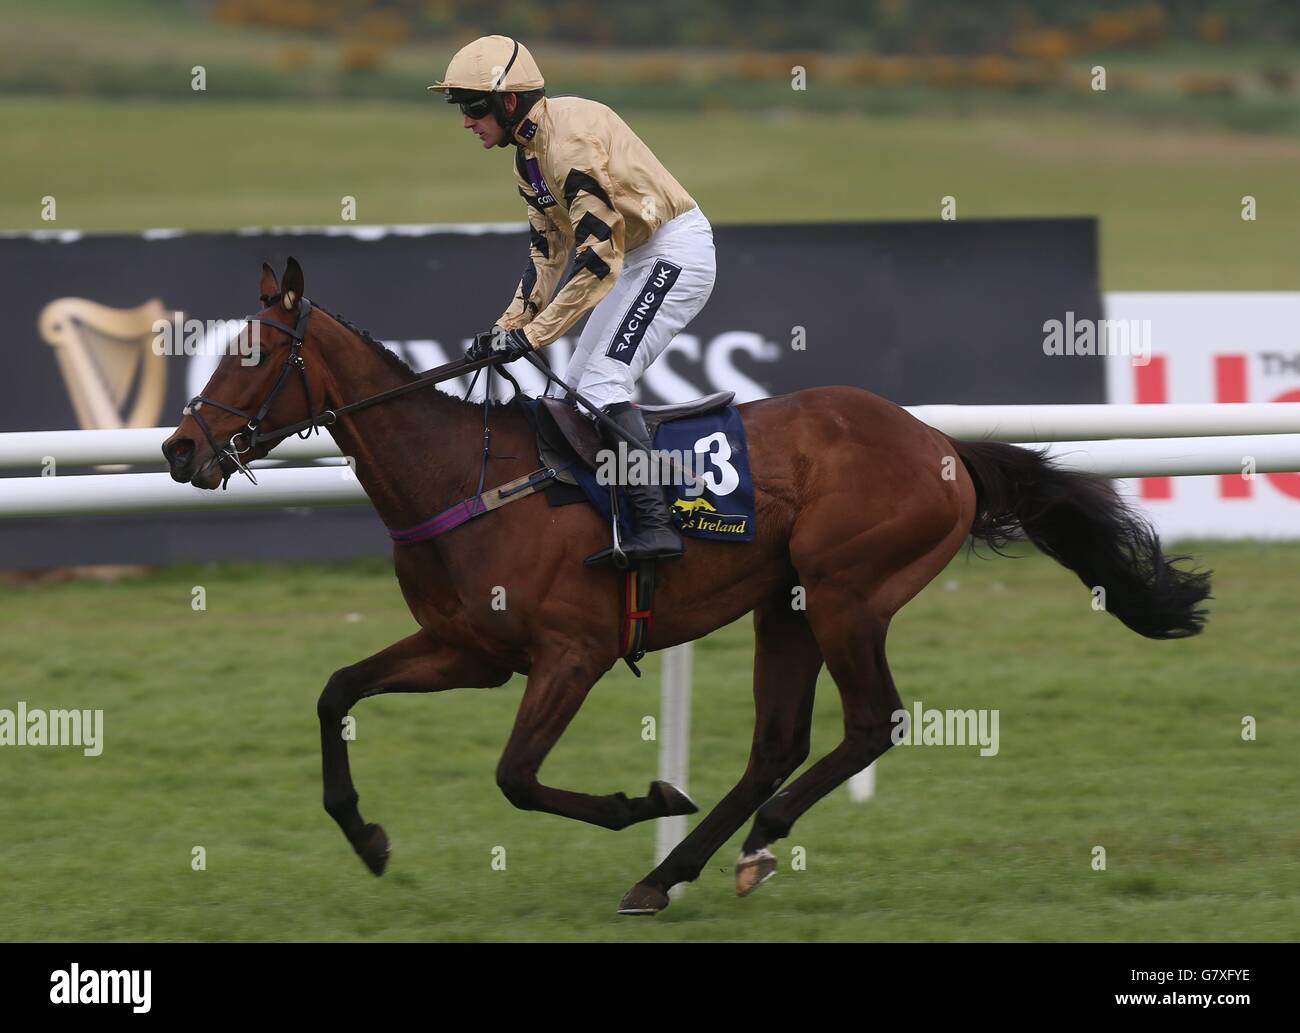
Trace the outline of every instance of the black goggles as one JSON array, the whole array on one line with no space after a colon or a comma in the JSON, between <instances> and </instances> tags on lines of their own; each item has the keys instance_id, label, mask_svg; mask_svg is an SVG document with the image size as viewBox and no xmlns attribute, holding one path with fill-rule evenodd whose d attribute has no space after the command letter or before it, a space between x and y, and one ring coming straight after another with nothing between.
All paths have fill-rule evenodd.
<instances>
[{"instance_id":1,"label":"black goggles","mask_svg":"<svg viewBox=\"0 0 1300 1033\"><path fill-rule=\"evenodd\" d=\"M468 100L458 102L458 107L465 116L474 119L481 119L487 116L492 110L492 100L490 94Z\"/></svg>"}]
</instances>

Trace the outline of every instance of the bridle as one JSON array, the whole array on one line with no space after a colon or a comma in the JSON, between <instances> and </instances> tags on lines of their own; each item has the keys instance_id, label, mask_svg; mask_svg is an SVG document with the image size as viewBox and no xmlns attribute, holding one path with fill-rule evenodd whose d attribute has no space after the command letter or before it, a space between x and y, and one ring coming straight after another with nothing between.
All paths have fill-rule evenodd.
<instances>
[{"instance_id":1,"label":"bridle","mask_svg":"<svg viewBox=\"0 0 1300 1033\"><path fill-rule=\"evenodd\" d=\"M183 414L193 417L203 433L213 454L196 475L214 463L229 457L237 470L256 484L256 477L240 457L267 442L275 443L297 431L297 426L266 434L261 432L261 425L279 394L290 380L295 369L300 375L307 400L309 417L298 436L304 440L321 427L330 425L338 418L335 412L326 410L317 416L304 360L301 353L312 311L311 301L304 297L299 301L299 313L296 325L292 327L276 320L255 315L244 316L246 322L270 326L287 334L292 340L289 354L273 387L254 415L218 400L197 395L183 408ZM232 435L224 448L219 445L201 411L203 406L212 406L246 420L245 428ZM238 447L236 441L241 438L245 439L244 448ZM223 489L229 477L228 473L222 483Z\"/></svg>"},{"instance_id":2,"label":"bridle","mask_svg":"<svg viewBox=\"0 0 1300 1033\"><path fill-rule=\"evenodd\" d=\"M320 429L335 424L340 416L494 365L502 358L498 354L477 360L457 359L427 371L412 381L336 408L316 411L302 351L313 306L305 296L300 301L297 323L293 326L266 317L251 315L244 317L246 322L270 326L287 334L292 340L290 352L273 387L255 414L198 394L183 408L183 414L193 418L203 433L213 453L194 476L201 473L214 463L229 458L237 471L256 484L255 476L241 457L262 445L272 445L293 434L304 440ZM262 425L274 402L291 378L295 369L300 375L308 405L308 419L266 433L262 432ZM201 411L204 406L212 406L245 420L245 428L233 434L225 446L219 445ZM486 452L486 435L487 397L485 393L485 456ZM280 296L261 299L269 306ZM221 482L224 490L230 475L226 474ZM237 439L244 439L242 448L238 446ZM497 369L505 376L513 382L503 369Z\"/></svg>"}]
</instances>

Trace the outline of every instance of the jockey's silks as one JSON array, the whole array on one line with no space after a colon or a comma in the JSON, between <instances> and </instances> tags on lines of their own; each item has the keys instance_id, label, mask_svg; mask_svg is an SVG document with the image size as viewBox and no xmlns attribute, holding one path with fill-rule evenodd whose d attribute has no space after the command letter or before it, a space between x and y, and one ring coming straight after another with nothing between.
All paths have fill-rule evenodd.
<instances>
[{"instance_id":1,"label":"jockey's silks","mask_svg":"<svg viewBox=\"0 0 1300 1033\"><path fill-rule=\"evenodd\" d=\"M526 202L530 227L529 262L512 301L497 322L506 329L525 327L530 342L538 348L553 342L607 295L621 273L625 255L646 243L660 226L697 207L696 203L627 124L606 105L579 98L541 98L515 130L516 150L515 170L520 192ZM561 287L560 280L573 255L573 274Z\"/></svg>"}]
</instances>

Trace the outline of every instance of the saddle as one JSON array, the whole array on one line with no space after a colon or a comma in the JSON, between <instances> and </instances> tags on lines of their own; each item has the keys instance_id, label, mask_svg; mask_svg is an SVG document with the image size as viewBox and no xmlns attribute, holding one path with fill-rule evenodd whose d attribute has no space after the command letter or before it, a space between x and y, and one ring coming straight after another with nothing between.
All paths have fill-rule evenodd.
<instances>
[{"instance_id":1,"label":"saddle","mask_svg":"<svg viewBox=\"0 0 1300 1033\"><path fill-rule=\"evenodd\" d=\"M597 454L604 445L603 435L594 420L583 414L574 403L562 399L542 397L533 414L540 459L548 466L558 470L556 479L575 486L578 481L568 469L559 470L575 458L591 470L597 468ZM652 442L659 425L671 421L707 415L724 409L734 401L734 392L719 392L686 402L667 405L639 405Z\"/></svg>"}]
</instances>

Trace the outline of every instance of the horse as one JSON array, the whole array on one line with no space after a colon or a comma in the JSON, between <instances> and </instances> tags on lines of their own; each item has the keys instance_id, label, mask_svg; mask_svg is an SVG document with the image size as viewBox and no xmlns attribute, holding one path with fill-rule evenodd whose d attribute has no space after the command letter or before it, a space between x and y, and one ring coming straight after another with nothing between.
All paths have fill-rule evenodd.
<instances>
[{"instance_id":1,"label":"horse","mask_svg":"<svg viewBox=\"0 0 1300 1033\"><path fill-rule=\"evenodd\" d=\"M969 543L1000 547L1023 536L1104 596L1106 609L1134 632L1156 640L1196 635L1204 626L1211 574L1177 566L1189 557L1165 555L1154 529L1126 506L1106 479L1056 468L1042 453L1006 444L956 441L867 390L834 385L741 404L755 494L755 536L747 543L690 540L683 558L660 564L655 612L645 647L656 650L695 640L752 612L755 632L753 738L747 766L734 786L667 857L623 895L619 914L653 914L667 907L672 886L696 879L712 855L753 816L735 873L737 893L747 894L776 872L772 847L813 804L889 750L900 700L885 654L890 620ZM612 829L699 809L673 785L653 780L645 796L588 793L544 784L539 770L597 681L619 659L624 579L582 561L609 539L609 526L586 504L556 507L534 496L465 523L443 537L393 546L395 575L418 630L368 658L332 673L318 699L324 807L371 873L383 875L391 844L382 826L362 819L340 723L360 700L380 695L500 686L516 673L527 677L517 715L496 769L496 783L511 804ZM520 406L495 402L488 409L420 384L417 374L368 333L305 298L303 268L291 257L280 280L264 263L259 284L260 362L225 356L162 449L173 479L211 490L290 433L327 428L388 528L409 528L475 491L482 456L492 484L524 477L537 468L535 434ZM825 665L841 697L844 734L837 746L786 785L808 756L815 686ZM490 422L490 463L484 450L484 422Z\"/></svg>"}]
</instances>

